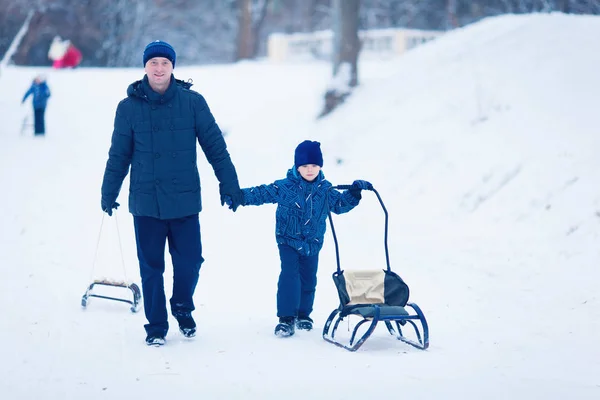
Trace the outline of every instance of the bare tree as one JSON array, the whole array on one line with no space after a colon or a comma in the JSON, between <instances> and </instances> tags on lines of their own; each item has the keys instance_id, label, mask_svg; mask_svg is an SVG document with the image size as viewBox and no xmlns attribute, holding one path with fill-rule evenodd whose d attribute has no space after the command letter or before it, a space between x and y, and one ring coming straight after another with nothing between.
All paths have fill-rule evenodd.
<instances>
[{"instance_id":1,"label":"bare tree","mask_svg":"<svg viewBox=\"0 0 600 400\"><path fill-rule=\"evenodd\" d=\"M17 34L12 41L11 44L0 61L0 73L3 68L7 66L10 60L16 51L22 39L26 34L29 27L30 22L35 13L35 9L30 9L26 18Z\"/></svg>"},{"instance_id":2,"label":"bare tree","mask_svg":"<svg viewBox=\"0 0 600 400\"><path fill-rule=\"evenodd\" d=\"M112 0L110 6L102 1L99 1L95 4L105 6L97 11L102 15L105 22L105 34L99 50L103 55L107 66L111 67L141 64L141 52L140 47L143 46L140 36L144 34L145 21L151 20L152 14L152 8L147 6L143 0Z\"/></svg>"},{"instance_id":3,"label":"bare tree","mask_svg":"<svg viewBox=\"0 0 600 400\"><path fill-rule=\"evenodd\" d=\"M334 43L333 66L333 75L332 80L324 96L325 100L324 107L319 116L319 118L324 116L330 113L350 95L352 88L358 85L358 57L360 50L360 41L358 36L360 0L334 0L333 4L334 20Z\"/></svg>"},{"instance_id":4,"label":"bare tree","mask_svg":"<svg viewBox=\"0 0 600 400\"><path fill-rule=\"evenodd\" d=\"M351 7L358 0L35 0L0 0L0 58L6 53L31 9L37 10L12 59L16 65L50 65L47 54L52 38L57 35L72 41L83 53L83 66L139 66L143 46L152 40L161 39L170 42L177 50L178 64L226 62L255 57L266 52L268 34L276 32L312 32L332 28L341 6ZM466 25L486 17L509 13L549 12L556 11L575 14L600 14L600 0L360 0L359 27L365 29L396 27L443 30Z\"/></svg>"},{"instance_id":5,"label":"bare tree","mask_svg":"<svg viewBox=\"0 0 600 400\"><path fill-rule=\"evenodd\" d=\"M249 59L254 58L258 51L259 45L258 40L259 34L266 17L269 4L269 0L238 0L239 23L238 32L236 60Z\"/></svg>"},{"instance_id":6,"label":"bare tree","mask_svg":"<svg viewBox=\"0 0 600 400\"><path fill-rule=\"evenodd\" d=\"M239 14L239 21L237 45L237 54L236 59L238 60L251 58L253 45L252 42L252 0L238 0Z\"/></svg>"},{"instance_id":7,"label":"bare tree","mask_svg":"<svg viewBox=\"0 0 600 400\"><path fill-rule=\"evenodd\" d=\"M459 25L457 17L457 4L458 0L447 0L446 6L447 14L447 29L456 28L459 26Z\"/></svg>"}]
</instances>

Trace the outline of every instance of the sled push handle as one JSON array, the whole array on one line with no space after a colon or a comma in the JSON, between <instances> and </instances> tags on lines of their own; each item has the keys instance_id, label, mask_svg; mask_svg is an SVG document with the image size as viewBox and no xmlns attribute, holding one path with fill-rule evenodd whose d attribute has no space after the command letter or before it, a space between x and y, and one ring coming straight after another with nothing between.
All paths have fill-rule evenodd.
<instances>
[{"instance_id":1,"label":"sled push handle","mask_svg":"<svg viewBox=\"0 0 600 400\"><path fill-rule=\"evenodd\" d=\"M389 259L388 240L388 218L389 220L388 212L380 195L377 190L373 187L370 189L362 189L372 191L376 195L379 202L383 210L385 216L384 237L384 243L387 271L391 271L390 263ZM339 246L330 210L328 208L328 215L334 241L336 253L337 271L338 275L341 272L339 250ZM354 187L351 185L339 185L333 186L330 189L348 190Z\"/></svg>"}]
</instances>

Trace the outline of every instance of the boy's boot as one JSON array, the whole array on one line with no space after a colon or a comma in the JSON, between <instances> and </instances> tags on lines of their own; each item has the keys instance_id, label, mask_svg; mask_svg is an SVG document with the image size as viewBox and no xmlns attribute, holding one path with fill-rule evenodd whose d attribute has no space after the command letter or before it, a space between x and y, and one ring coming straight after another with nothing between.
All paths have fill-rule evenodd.
<instances>
[{"instance_id":1,"label":"boy's boot","mask_svg":"<svg viewBox=\"0 0 600 400\"><path fill-rule=\"evenodd\" d=\"M295 317L280 317L279 322L275 328L274 332L276 336L283 337L288 337L294 335L295 331Z\"/></svg>"},{"instance_id":2,"label":"boy's boot","mask_svg":"<svg viewBox=\"0 0 600 400\"><path fill-rule=\"evenodd\" d=\"M313 320L309 317L301 316L300 315L296 321L296 328L300 330L302 330L309 331L313 329Z\"/></svg>"}]
</instances>

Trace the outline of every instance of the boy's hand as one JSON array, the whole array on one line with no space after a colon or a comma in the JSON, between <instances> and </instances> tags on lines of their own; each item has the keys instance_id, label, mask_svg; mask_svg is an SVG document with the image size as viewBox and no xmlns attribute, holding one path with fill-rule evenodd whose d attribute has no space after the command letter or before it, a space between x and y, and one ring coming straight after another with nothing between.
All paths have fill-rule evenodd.
<instances>
[{"instance_id":1,"label":"boy's hand","mask_svg":"<svg viewBox=\"0 0 600 400\"><path fill-rule=\"evenodd\" d=\"M353 189L362 190L372 190L373 188L372 184L370 182L363 180L355 180L352 185Z\"/></svg>"},{"instance_id":2,"label":"boy's hand","mask_svg":"<svg viewBox=\"0 0 600 400\"><path fill-rule=\"evenodd\" d=\"M228 195L223 195L221 199L221 204L223 205L227 204L225 205L229 206L229 209L231 209L232 204L232 200L230 196Z\"/></svg>"}]
</instances>

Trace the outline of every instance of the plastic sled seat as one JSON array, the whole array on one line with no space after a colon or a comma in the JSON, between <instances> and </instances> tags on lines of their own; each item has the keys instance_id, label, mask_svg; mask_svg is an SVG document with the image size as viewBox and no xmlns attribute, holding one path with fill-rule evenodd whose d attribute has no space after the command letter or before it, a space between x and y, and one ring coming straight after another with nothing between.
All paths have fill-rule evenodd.
<instances>
[{"instance_id":1,"label":"plastic sled seat","mask_svg":"<svg viewBox=\"0 0 600 400\"><path fill-rule=\"evenodd\" d=\"M427 349L429 345L429 333L427 321L421 310L416 304L407 302L409 291L408 287L399 276L392 271L384 270L348 270L333 273L333 277L340 299L340 306L331 313L324 326L323 333L324 340L351 351L357 351L375 330L379 322L384 322L389 333L399 340L420 349ZM353 324L349 341L338 340L336 336L340 323L352 316L358 317L358 322ZM413 327L414 338L405 336L403 328Z\"/></svg>"},{"instance_id":2,"label":"plastic sled seat","mask_svg":"<svg viewBox=\"0 0 600 400\"><path fill-rule=\"evenodd\" d=\"M387 243L388 221L388 214L379 193L373 188L369 189L375 193L385 213L385 229L384 242L386 261L387 265L385 269L361 270L342 270L340 265L339 246L330 212L329 219L336 250L337 270L333 274L333 280L341 303L329 316L324 326L322 335L324 340L350 351L357 351L372 334L380 322L384 323L389 333L397 339L414 347L424 350L429 347L429 328L425 317L421 309L414 303L409 301L410 290L408 286L399 275L391 270ZM342 340L335 337L343 320L347 320L351 338ZM333 189L350 189L350 185L333 186Z\"/></svg>"}]
</instances>

